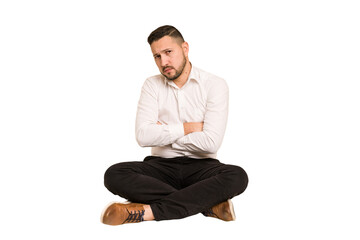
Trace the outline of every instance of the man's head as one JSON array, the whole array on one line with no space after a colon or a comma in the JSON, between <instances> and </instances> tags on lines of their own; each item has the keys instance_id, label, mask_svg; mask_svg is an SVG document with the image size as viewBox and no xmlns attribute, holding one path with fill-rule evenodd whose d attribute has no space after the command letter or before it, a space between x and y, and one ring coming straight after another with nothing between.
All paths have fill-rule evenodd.
<instances>
[{"instance_id":1,"label":"man's head","mask_svg":"<svg viewBox=\"0 0 360 240\"><path fill-rule=\"evenodd\" d=\"M188 62L188 52L189 48L188 43L184 41L184 39L179 31L173 26L166 25L156 29L149 35L148 40L156 63L161 73L165 77L170 80L176 80L183 72L185 67Z\"/></svg>"},{"instance_id":2,"label":"man's head","mask_svg":"<svg viewBox=\"0 0 360 240\"><path fill-rule=\"evenodd\" d=\"M169 25L165 25L158 28L151 33L148 38L148 43L151 45L153 42L158 40L165 36L167 36L171 37L179 42L179 44L183 43L184 41L184 39L182 35L175 27Z\"/></svg>"}]
</instances>

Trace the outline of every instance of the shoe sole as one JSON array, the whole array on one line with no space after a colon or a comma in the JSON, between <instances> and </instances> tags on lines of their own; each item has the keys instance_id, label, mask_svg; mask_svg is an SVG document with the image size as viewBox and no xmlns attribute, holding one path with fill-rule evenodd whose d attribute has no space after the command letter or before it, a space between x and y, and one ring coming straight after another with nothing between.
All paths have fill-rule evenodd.
<instances>
[{"instance_id":1,"label":"shoe sole","mask_svg":"<svg viewBox=\"0 0 360 240\"><path fill-rule=\"evenodd\" d=\"M232 199L228 199L227 201L229 205L231 216L233 221L237 220L236 219L234 208L233 204L231 200Z\"/></svg>"}]
</instances>

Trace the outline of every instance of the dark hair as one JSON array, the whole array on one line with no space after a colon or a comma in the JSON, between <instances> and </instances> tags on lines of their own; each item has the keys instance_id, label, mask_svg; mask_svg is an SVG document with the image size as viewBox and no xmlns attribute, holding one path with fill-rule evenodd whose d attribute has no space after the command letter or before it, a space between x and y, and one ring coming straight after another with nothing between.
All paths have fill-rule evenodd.
<instances>
[{"instance_id":1,"label":"dark hair","mask_svg":"<svg viewBox=\"0 0 360 240\"><path fill-rule=\"evenodd\" d=\"M175 27L169 25L165 25L163 26L162 26L153 31L149 36L147 40L150 45L155 41L159 40L160 39L165 36L169 36L178 40L180 40L181 43L184 42L184 39L182 35Z\"/></svg>"}]
</instances>

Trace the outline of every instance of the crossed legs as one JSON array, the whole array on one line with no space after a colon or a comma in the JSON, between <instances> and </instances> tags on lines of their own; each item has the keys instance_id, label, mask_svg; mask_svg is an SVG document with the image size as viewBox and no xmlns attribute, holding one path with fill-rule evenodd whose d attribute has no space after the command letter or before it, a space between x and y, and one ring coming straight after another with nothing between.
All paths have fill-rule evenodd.
<instances>
[{"instance_id":1,"label":"crossed legs","mask_svg":"<svg viewBox=\"0 0 360 240\"><path fill-rule=\"evenodd\" d=\"M108 169L105 174L105 186L113 193L131 201L145 204L145 208L150 207L156 221L182 218L202 212L210 208L215 205L242 193L246 189L248 182L247 174L243 169L237 166L223 164L215 159L196 159L184 157L180 157L168 159L164 158L150 156L145 158L143 162L127 162L115 164Z\"/></svg>"}]
</instances>

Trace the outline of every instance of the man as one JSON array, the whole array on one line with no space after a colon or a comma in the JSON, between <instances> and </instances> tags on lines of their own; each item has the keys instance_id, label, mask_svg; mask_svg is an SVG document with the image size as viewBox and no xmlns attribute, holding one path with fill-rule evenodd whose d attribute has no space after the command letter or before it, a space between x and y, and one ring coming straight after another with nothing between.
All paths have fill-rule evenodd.
<instances>
[{"instance_id":1,"label":"man","mask_svg":"<svg viewBox=\"0 0 360 240\"><path fill-rule=\"evenodd\" d=\"M113 193L131 201L130 203L114 203L106 207L100 220L105 224L114 225L152 220L159 220L179 219L199 213L227 221L235 220L235 215L230 198L240 194L246 189L248 182L247 175L243 169L237 166L222 164L216 158L216 153L220 146L225 132L228 112L228 86L224 80L211 74L192 66L188 58L189 46L184 40L181 34L175 27L166 25L158 28L149 35L148 40L157 66L161 74L147 79L143 86L138 106L136 121L136 138L141 147L152 147L152 155L145 158L143 162L124 162L113 165L105 173L105 186Z\"/></svg>"}]
</instances>

